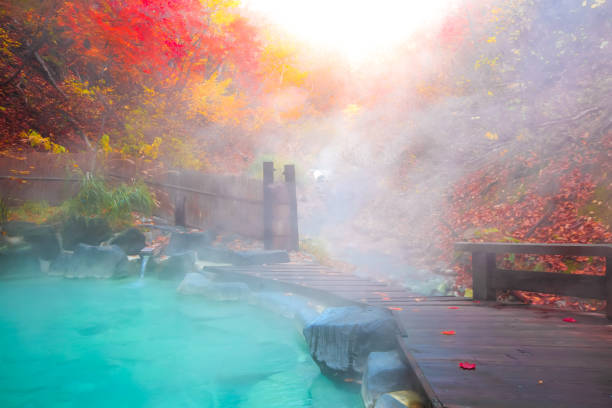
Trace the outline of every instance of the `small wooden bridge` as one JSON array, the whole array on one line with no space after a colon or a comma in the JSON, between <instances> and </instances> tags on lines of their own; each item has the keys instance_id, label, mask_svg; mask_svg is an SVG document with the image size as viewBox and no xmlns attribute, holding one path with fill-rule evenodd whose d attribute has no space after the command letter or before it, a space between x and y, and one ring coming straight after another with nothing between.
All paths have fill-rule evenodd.
<instances>
[{"instance_id":1,"label":"small wooden bridge","mask_svg":"<svg viewBox=\"0 0 612 408\"><path fill-rule=\"evenodd\" d=\"M494 407L509 408L573 408L577 407L612 408L612 324L603 314L575 313L537 308L526 305L502 305L490 300L476 300L453 297L422 297L386 283L335 271L317 264L276 264L260 266L226 266L205 268L230 280L236 279L265 287L276 286L280 290L300 292L310 296L334 298L338 304L365 304L389 308L395 316L400 330L397 339L423 395L427 396L429 406L436 408L490 408ZM474 261L487 269L474 272L490 278L486 284L475 280L474 287L479 287L478 296L491 297L491 288L500 289L500 280L491 278L496 272L490 255L476 255ZM471 243L461 249L485 253L489 251L534 251L526 247L479 247ZM519 288L524 288L534 281L520 272ZM589 290L608 294L590 286L608 282L607 277L587 283ZM464 370L458 366L461 361L476 364L475 370ZM607 257L611 246L605 245L595 250ZM572 251L584 251L573 246ZM564 283L567 277L559 277Z\"/></svg>"}]
</instances>

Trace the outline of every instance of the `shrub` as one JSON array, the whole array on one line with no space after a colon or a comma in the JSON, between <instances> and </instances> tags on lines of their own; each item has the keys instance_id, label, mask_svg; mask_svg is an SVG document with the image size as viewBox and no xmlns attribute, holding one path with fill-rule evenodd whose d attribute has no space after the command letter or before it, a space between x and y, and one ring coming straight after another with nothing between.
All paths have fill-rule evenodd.
<instances>
[{"instance_id":1,"label":"shrub","mask_svg":"<svg viewBox=\"0 0 612 408\"><path fill-rule=\"evenodd\" d=\"M76 196L64 203L63 207L64 216L80 215L87 217L103 217L114 227L122 227L132 223L132 212L139 212L149 216L155 204L154 198L144 183L138 182L127 184L123 183L116 187L112 187L101 178L87 174L82 180L80 189Z\"/></svg>"}]
</instances>

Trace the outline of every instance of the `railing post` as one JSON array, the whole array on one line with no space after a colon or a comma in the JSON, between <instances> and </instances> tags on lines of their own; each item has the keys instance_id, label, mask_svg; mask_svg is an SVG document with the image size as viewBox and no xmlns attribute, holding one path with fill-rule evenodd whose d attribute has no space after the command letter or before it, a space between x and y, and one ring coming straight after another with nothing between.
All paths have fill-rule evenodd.
<instances>
[{"instance_id":1,"label":"railing post","mask_svg":"<svg viewBox=\"0 0 612 408\"><path fill-rule=\"evenodd\" d=\"M612 256L606 256L605 261L605 268L606 296L606 300L607 304L606 309L606 315L608 319L612 320Z\"/></svg>"},{"instance_id":2,"label":"railing post","mask_svg":"<svg viewBox=\"0 0 612 408\"><path fill-rule=\"evenodd\" d=\"M186 225L186 198L184 195L180 195L175 198L174 218L175 220L175 225L185 227Z\"/></svg>"},{"instance_id":3,"label":"railing post","mask_svg":"<svg viewBox=\"0 0 612 408\"><path fill-rule=\"evenodd\" d=\"M272 185L274 182L274 167L273 162L264 162L263 165L263 231L264 249L273 249L274 242L273 231L273 207L274 201L272 189Z\"/></svg>"},{"instance_id":4,"label":"railing post","mask_svg":"<svg viewBox=\"0 0 612 408\"><path fill-rule=\"evenodd\" d=\"M473 290L473 298L476 300L496 300L496 292L491 285L492 274L496 267L496 259L495 254L483 252L473 252L472 255Z\"/></svg>"},{"instance_id":5,"label":"railing post","mask_svg":"<svg viewBox=\"0 0 612 408\"><path fill-rule=\"evenodd\" d=\"M288 195L289 213L288 227L289 233L287 245L287 249L292 250L299 250L299 234L298 229L297 206L295 170L295 165L284 165L284 176Z\"/></svg>"}]
</instances>

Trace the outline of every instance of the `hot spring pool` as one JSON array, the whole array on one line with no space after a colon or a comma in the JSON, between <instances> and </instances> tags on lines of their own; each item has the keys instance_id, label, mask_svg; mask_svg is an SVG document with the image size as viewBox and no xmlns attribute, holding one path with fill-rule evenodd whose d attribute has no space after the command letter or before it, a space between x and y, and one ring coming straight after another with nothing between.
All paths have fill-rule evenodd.
<instances>
[{"instance_id":1,"label":"hot spring pool","mask_svg":"<svg viewBox=\"0 0 612 408\"><path fill-rule=\"evenodd\" d=\"M201 298L178 295L175 291L177 283L147 279L142 282L126 281L72 280L40 278L36 279L0 281L0 407L161 407L165 408L184 407L276 407L353 408L363 406L357 391L339 387L323 376L308 354L307 347L294 322L267 311L240 302L212 302Z\"/></svg>"}]
</instances>

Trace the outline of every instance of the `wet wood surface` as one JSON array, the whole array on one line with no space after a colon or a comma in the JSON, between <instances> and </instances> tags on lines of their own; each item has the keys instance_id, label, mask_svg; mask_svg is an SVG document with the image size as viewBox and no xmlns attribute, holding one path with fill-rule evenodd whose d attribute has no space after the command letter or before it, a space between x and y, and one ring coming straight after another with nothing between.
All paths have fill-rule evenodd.
<instances>
[{"instance_id":1,"label":"wet wood surface","mask_svg":"<svg viewBox=\"0 0 612 408\"><path fill-rule=\"evenodd\" d=\"M574 313L556 310L548 310L522 305L500 305L494 302L451 297L428 297L411 294L403 288L353 275L337 272L316 264L280 264L261 266L231 266L207 268L216 273L244 276L292 285L318 292L324 292L351 302L390 308L396 318L400 330L398 342L420 383L421 391L427 394L433 407L567 408L571 407L612 408L612 323L602 314ZM463 370L458 365L463 361L476 364L476 370ZM574 318L576 322L564 322L563 318ZM455 335L444 335L442 331L454 331Z\"/></svg>"}]
</instances>

